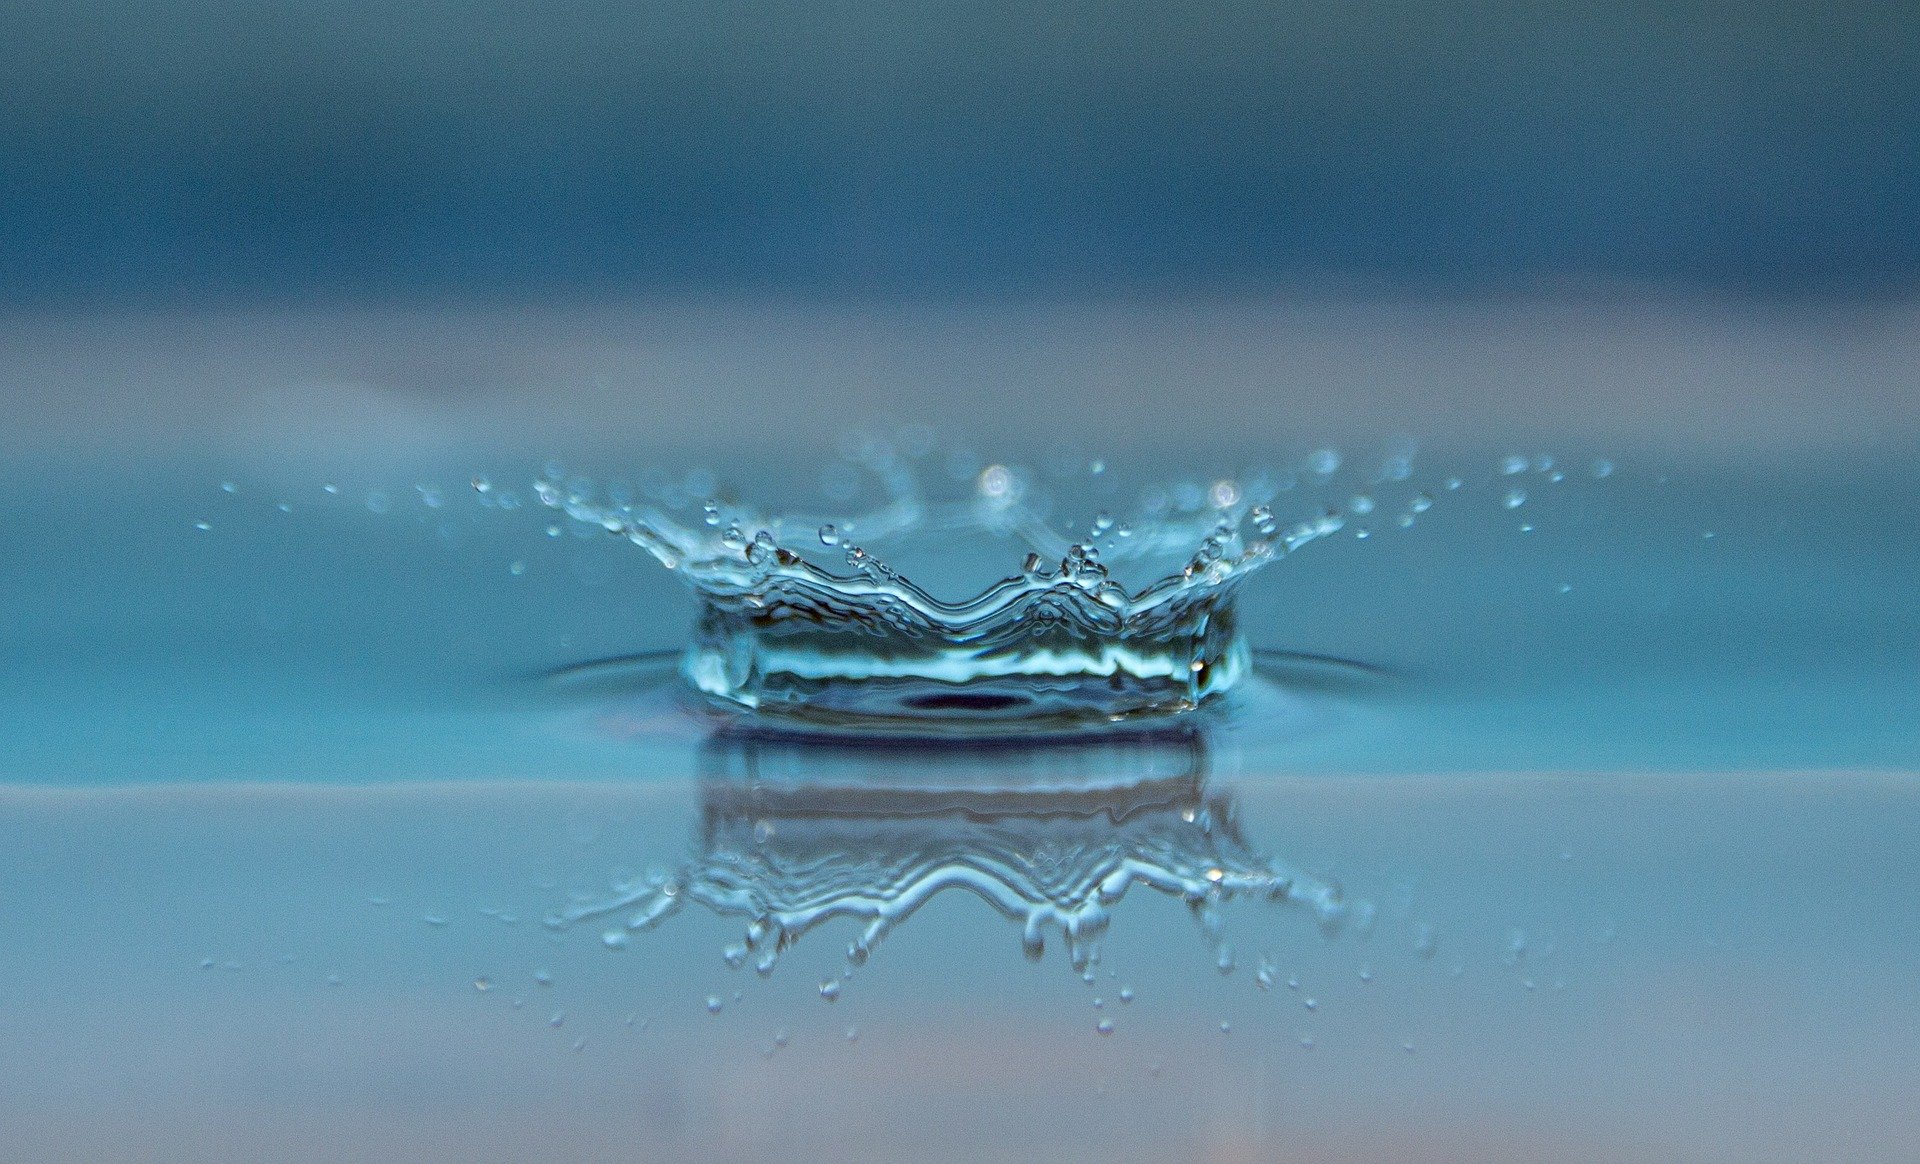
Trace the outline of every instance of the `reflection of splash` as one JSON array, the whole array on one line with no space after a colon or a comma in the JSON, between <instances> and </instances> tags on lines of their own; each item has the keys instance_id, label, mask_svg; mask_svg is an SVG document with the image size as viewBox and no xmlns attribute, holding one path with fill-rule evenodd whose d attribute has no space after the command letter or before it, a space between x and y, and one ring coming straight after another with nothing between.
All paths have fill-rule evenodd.
<instances>
[{"instance_id":1,"label":"reflection of splash","mask_svg":"<svg viewBox=\"0 0 1920 1164\"><path fill-rule=\"evenodd\" d=\"M658 924L692 901L722 915L747 919L744 941L726 951L727 961L770 973L781 953L817 924L844 916L864 925L847 950L850 964L861 964L887 934L943 889L967 889L1022 926L1025 952L1040 958L1049 929L1061 933L1074 968L1088 971L1114 908L1136 884L1185 900L1225 966L1221 904L1240 896L1304 907L1331 931L1350 913L1338 890L1255 854L1236 827L1231 799L1205 788L1207 748L1203 735L1186 730L1103 740L938 748L837 744L745 732L717 734L703 750L701 851L683 869L616 887L612 897L579 903L548 920L554 927L607 918L609 945Z\"/></svg>"}]
</instances>

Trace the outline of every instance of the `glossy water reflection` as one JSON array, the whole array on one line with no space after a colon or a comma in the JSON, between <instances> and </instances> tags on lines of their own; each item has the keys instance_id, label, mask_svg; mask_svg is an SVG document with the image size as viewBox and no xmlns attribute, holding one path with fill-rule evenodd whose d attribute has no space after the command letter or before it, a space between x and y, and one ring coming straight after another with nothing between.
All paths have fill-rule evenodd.
<instances>
[{"instance_id":1,"label":"glossy water reflection","mask_svg":"<svg viewBox=\"0 0 1920 1164\"><path fill-rule=\"evenodd\" d=\"M1347 902L1338 888L1262 853L1239 829L1234 798L1207 785L1212 742L1204 727L1189 725L1099 738L957 743L846 742L733 727L710 736L700 752L700 835L694 856L682 866L616 884L609 895L577 902L547 919L554 928L601 921L608 946L625 945L628 933L652 929L691 903L746 922L742 941L723 951L728 963L771 974L782 952L816 927L834 918L855 918L862 927L847 949L848 969L865 963L879 942L943 890L970 891L1019 926L1026 956L1041 959L1050 930L1062 935L1071 967L1089 977L1117 905L1138 885L1185 901L1222 970L1233 966L1220 907L1238 897L1308 910L1330 934L1371 908Z\"/></svg>"}]
</instances>

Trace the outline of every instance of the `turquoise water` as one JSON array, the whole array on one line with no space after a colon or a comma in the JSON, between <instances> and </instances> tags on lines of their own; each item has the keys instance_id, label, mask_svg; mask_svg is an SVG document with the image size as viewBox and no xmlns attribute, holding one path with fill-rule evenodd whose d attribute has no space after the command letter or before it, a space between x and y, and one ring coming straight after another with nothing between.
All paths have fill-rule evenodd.
<instances>
[{"instance_id":1,"label":"turquoise water","mask_svg":"<svg viewBox=\"0 0 1920 1164\"><path fill-rule=\"evenodd\" d=\"M552 678L576 663L684 646L697 609L691 592L630 543L549 528L530 486L552 454L598 479L709 467L747 491L813 487L837 435L825 420L791 443L685 438L673 452L543 433L537 450L433 404L420 431L458 436L382 445L283 399L241 421L176 388L182 418L14 450L4 496L0 724L0 1119L11 1158L282 1159L1013 1159L1902 1159L1919 1133L1907 1099L1920 1084L1920 928L1909 905L1920 888L1920 622L1909 609L1920 552L1916 473L1899 429L1847 434L1844 405L1779 391L1727 412L1651 409L1631 425L1520 426L1504 396L1438 415L1415 463L1441 500L1412 526L1330 536L1247 579L1238 609L1250 643L1295 654L1274 670L1279 710L1201 742L1161 737L1042 752L981 748L906 755L717 735L674 710L642 666ZM1145 390L1120 394L1072 456L1201 483L1277 453L1227 415L1164 419ZM1073 958L1056 915L1030 959L1023 910L1055 906L1119 851L1135 876L1092 926L1099 960ZM854 959L880 900L926 864L969 873L903 911ZM742 934L775 913L797 934L764 977ZM1044 467L1053 448L1000 422L992 454ZM667 883L707 887L648 925L626 924ZM1352 464L1401 446L1391 430L1337 442ZM959 547L925 556L928 577L977 570ZM1508 508L1504 459L1526 456L1525 504ZM1004 372L1025 350L989 337Z\"/></svg>"}]
</instances>

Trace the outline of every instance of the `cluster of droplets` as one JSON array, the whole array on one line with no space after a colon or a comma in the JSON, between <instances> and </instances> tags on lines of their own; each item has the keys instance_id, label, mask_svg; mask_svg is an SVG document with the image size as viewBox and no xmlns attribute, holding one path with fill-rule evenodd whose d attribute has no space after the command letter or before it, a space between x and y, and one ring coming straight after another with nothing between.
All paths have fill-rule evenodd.
<instances>
[{"instance_id":1,"label":"cluster of droplets","mask_svg":"<svg viewBox=\"0 0 1920 1164\"><path fill-rule=\"evenodd\" d=\"M997 463L978 468L957 496L930 501L912 466L889 443L868 441L843 451L844 467L869 474L882 485L882 502L866 512L826 519L768 514L712 496L699 503L701 521L691 525L674 516L675 503L687 504L686 483L667 483L637 502L629 489L597 499L590 479L562 474L556 464L533 487L543 505L640 545L698 584L708 580L730 584L791 570L830 575L843 565L860 576L884 580L896 577L873 551L873 546L904 534L976 529L1026 542L1025 577L1051 585L1062 581L1104 594L1109 604L1166 579L1159 574L1131 578L1131 590L1118 579L1115 565L1152 564L1179 552L1172 564L1180 582L1220 583L1246 569L1342 530L1351 514L1371 511L1373 499L1361 496L1348 506L1326 508L1309 518L1284 524L1274 511L1280 497L1300 484L1326 485L1343 461L1331 450L1318 451L1284 472L1256 472L1212 482L1143 487L1132 519L1122 519L1110 509L1101 509L1078 539L1059 533L1049 521L1058 502L1031 470ZM1393 457L1376 476L1379 484L1396 485L1412 473L1409 457ZM816 563L803 550L809 542L838 553ZM1106 477L1105 461L1093 461L1086 470L1091 479ZM1433 500L1425 494L1408 515L1424 512Z\"/></svg>"}]
</instances>

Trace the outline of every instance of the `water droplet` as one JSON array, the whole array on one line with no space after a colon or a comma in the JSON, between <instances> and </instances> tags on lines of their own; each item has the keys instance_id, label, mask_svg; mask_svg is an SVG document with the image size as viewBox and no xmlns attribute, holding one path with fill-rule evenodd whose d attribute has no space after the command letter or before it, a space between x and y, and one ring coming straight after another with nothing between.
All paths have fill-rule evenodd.
<instances>
[{"instance_id":1,"label":"water droplet","mask_svg":"<svg viewBox=\"0 0 1920 1164\"><path fill-rule=\"evenodd\" d=\"M1119 1000L1122 1004L1129 1004L1135 999L1135 993L1131 987L1123 987L1119 992L1118 996Z\"/></svg>"},{"instance_id":2,"label":"water droplet","mask_svg":"<svg viewBox=\"0 0 1920 1164\"><path fill-rule=\"evenodd\" d=\"M1526 457L1518 456L1507 456L1502 463L1501 474L1511 476L1525 472L1529 466L1529 462Z\"/></svg>"},{"instance_id":3,"label":"water droplet","mask_svg":"<svg viewBox=\"0 0 1920 1164\"><path fill-rule=\"evenodd\" d=\"M1097 1021L1095 1025L1095 1030L1103 1036L1112 1034L1116 1026L1111 1019L1103 1018Z\"/></svg>"},{"instance_id":4,"label":"water droplet","mask_svg":"<svg viewBox=\"0 0 1920 1164\"><path fill-rule=\"evenodd\" d=\"M1222 479L1214 483L1209 490L1209 500L1215 509L1230 509L1240 501L1242 492L1238 483L1230 479Z\"/></svg>"},{"instance_id":5,"label":"water droplet","mask_svg":"<svg viewBox=\"0 0 1920 1164\"><path fill-rule=\"evenodd\" d=\"M1302 1049L1311 1050L1315 1045L1315 1041L1313 1037L1309 1035L1303 1035L1299 1041L1299 1045Z\"/></svg>"},{"instance_id":6,"label":"water droplet","mask_svg":"<svg viewBox=\"0 0 1920 1164\"><path fill-rule=\"evenodd\" d=\"M546 529L546 535L550 538L557 538L561 536L562 532L562 527L557 524L550 524Z\"/></svg>"},{"instance_id":7,"label":"water droplet","mask_svg":"<svg viewBox=\"0 0 1920 1164\"><path fill-rule=\"evenodd\" d=\"M716 1015L720 1013L723 1007L722 1001L718 996L710 995L705 998L705 1008L708 1013Z\"/></svg>"},{"instance_id":8,"label":"water droplet","mask_svg":"<svg viewBox=\"0 0 1920 1164\"><path fill-rule=\"evenodd\" d=\"M474 984L476 991L484 993L493 990L493 984L491 979L485 976L475 977Z\"/></svg>"},{"instance_id":9,"label":"water droplet","mask_svg":"<svg viewBox=\"0 0 1920 1164\"><path fill-rule=\"evenodd\" d=\"M1423 923L1417 927L1414 938L1413 949L1416 956L1425 959L1433 957L1437 947L1437 935L1434 925Z\"/></svg>"},{"instance_id":10,"label":"water droplet","mask_svg":"<svg viewBox=\"0 0 1920 1164\"><path fill-rule=\"evenodd\" d=\"M1371 984L1374 980L1374 973L1370 967L1363 965L1359 971L1359 975L1360 981L1364 984Z\"/></svg>"},{"instance_id":11,"label":"water droplet","mask_svg":"<svg viewBox=\"0 0 1920 1164\"><path fill-rule=\"evenodd\" d=\"M981 496L991 502L1002 502L1012 500L1015 482L1012 472L1004 466L996 464L984 468L978 477L977 490Z\"/></svg>"},{"instance_id":12,"label":"water droplet","mask_svg":"<svg viewBox=\"0 0 1920 1164\"><path fill-rule=\"evenodd\" d=\"M1219 1030L1223 1035L1231 1033L1231 1023L1227 1021L1221 1021L1219 1024Z\"/></svg>"},{"instance_id":13,"label":"water droplet","mask_svg":"<svg viewBox=\"0 0 1920 1164\"><path fill-rule=\"evenodd\" d=\"M1410 503L1410 509L1415 513L1425 513L1433 507L1434 500L1430 494L1422 492L1414 497Z\"/></svg>"},{"instance_id":14,"label":"water droplet","mask_svg":"<svg viewBox=\"0 0 1920 1164\"><path fill-rule=\"evenodd\" d=\"M860 1037L859 1032L857 1027L849 1026L845 1031L845 1040L849 1043L857 1043Z\"/></svg>"},{"instance_id":15,"label":"water droplet","mask_svg":"<svg viewBox=\"0 0 1920 1164\"><path fill-rule=\"evenodd\" d=\"M559 1028L564 1024L565 1016L564 1011L555 1011L548 1020L548 1025L553 1028Z\"/></svg>"},{"instance_id":16,"label":"water droplet","mask_svg":"<svg viewBox=\"0 0 1920 1164\"><path fill-rule=\"evenodd\" d=\"M517 577L523 575L526 569L526 563L522 560L515 560L509 564L509 574Z\"/></svg>"},{"instance_id":17,"label":"water droplet","mask_svg":"<svg viewBox=\"0 0 1920 1164\"><path fill-rule=\"evenodd\" d=\"M1615 470L1614 462L1603 458L1594 460L1591 469L1592 475L1597 479L1603 479L1611 476Z\"/></svg>"},{"instance_id":18,"label":"water droplet","mask_svg":"<svg viewBox=\"0 0 1920 1164\"><path fill-rule=\"evenodd\" d=\"M629 936L624 930L610 929L602 933L601 939L604 946L609 949L618 949L626 947L630 941Z\"/></svg>"},{"instance_id":19,"label":"water droplet","mask_svg":"<svg viewBox=\"0 0 1920 1164\"><path fill-rule=\"evenodd\" d=\"M1350 511L1357 515L1364 515L1372 513L1376 507L1376 503L1372 497L1364 495L1359 495L1352 498L1349 504Z\"/></svg>"},{"instance_id":20,"label":"water droplet","mask_svg":"<svg viewBox=\"0 0 1920 1164\"><path fill-rule=\"evenodd\" d=\"M1319 1004L1317 999L1313 997L1308 997L1304 999L1303 1005L1308 1011L1317 1010Z\"/></svg>"},{"instance_id":21,"label":"water droplet","mask_svg":"<svg viewBox=\"0 0 1920 1164\"><path fill-rule=\"evenodd\" d=\"M490 481L481 476L474 476L471 481L471 487L475 493L483 495L491 493L493 487Z\"/></svg>"},{"instance_id":22,"label":"water droplet","mask_svg":"<svg viewBox=\"0 0 1920 1164\"><path fill-rule=\"evenodd\" d=\"M1563 594L1567 594L1572 592L1573 588L1571 584L1565 582L1558 584L1557 589L1558 593Z\"/></svg>"},{"instance_id":23,"label":"water droplet","mask_svg":"<svg viewBox=\"0 0 1920 1164\"><path fill-rule=\"evenodd\" d=\"M1321 476L1329 476L1339 468L1341 461L1339 453L1335 450L1329 448L1315 451L1307 458L1306 465L1311 472Z\"/></svg>"},{"instance_id":24,"label":"water droplet","mask_svg":"<svg viewBox=\"0 0 1920 1164\"><path fill-rule=\"evenodd\" d=\"M843 979L836 977L822 979L819 985L819 993L821 998L830 1002L837 1000L843 990Z\"/></svg>"},{"instance_id":25,"label":"water droplet","mask_svg":"<svg viewBox=\"0 0 1920 1164\"><path fill-rule=\"evenodd\" d=\"M237 493L237 485L231 481L223 481L220 486L221 490L226 493L231 494Z\"/></svg>"},{"instance_id":26,"label":"water droplet","mask_svg":"<svg viewBox=\"0 0 1920 1164\"><path fill-rule=\"evenodd\" d=\"M1508 491L1503 500L1503 505L1508 509L1516 509L1526 503L1527 496L1524 490L1518 488Z\"/></svg>"},{"instance_id":27,"label":"water droplet","mask_svg":"<svg viewBox=\"0 0 1920 1164\"><path fill-rule=\"evenodd\" d=\"M212 528L211 524L204 520L194 522L194 528L203 532L209 532Z\"/></svg>"},{"instance_id":28,"label":"water droplet","mask_svg":"<svg viewBox=\"0 0 1920 1164\"><path fill-rule=\"evenodd\" d=\"M820 525L818 532L818 538L822 544L829 547L838 545L840 541L840 535L836 526L831 523Z\"/></svg>"},{"instance_id":29,"label":"water droplet","mask_svg":"<svg viewBox=\"0 0 1920 1164\"><path fill-rule=\"evenodd\" d=\"M554 980L551 971L543 968L535 970L534 979L537 985L544 987L551 987Z\"/></svg>"}]
</instances>

